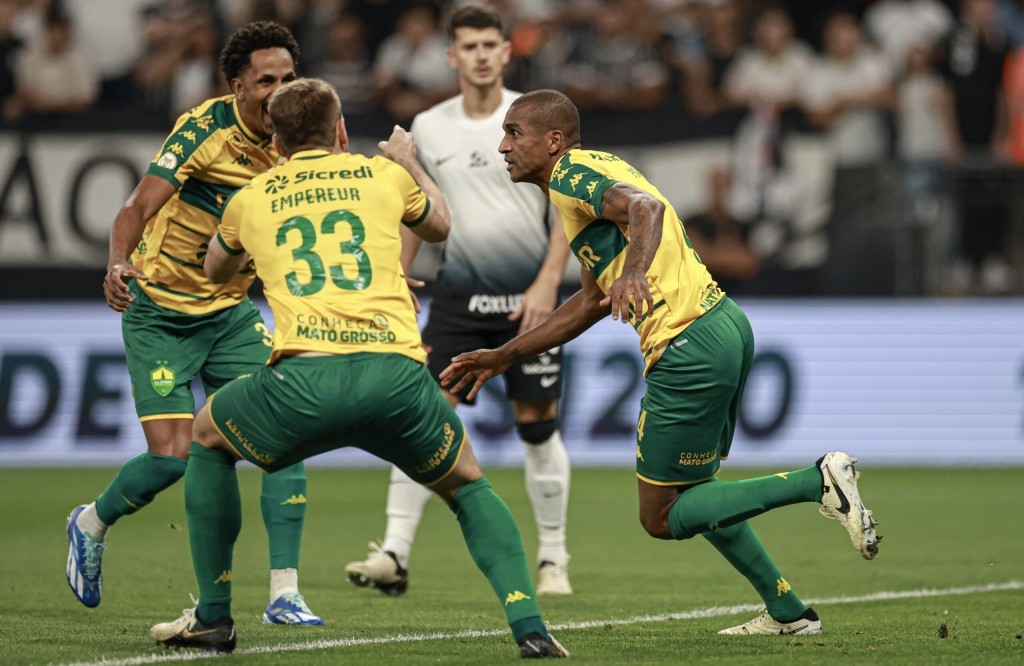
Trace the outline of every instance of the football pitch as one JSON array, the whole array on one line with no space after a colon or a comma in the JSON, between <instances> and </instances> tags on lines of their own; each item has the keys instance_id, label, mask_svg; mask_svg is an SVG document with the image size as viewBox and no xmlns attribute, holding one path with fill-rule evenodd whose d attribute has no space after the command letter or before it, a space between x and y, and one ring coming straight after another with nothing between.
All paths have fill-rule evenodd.
<instances>
[{"instance_id":1,"label":"football pitch","mask_svg":"<svg viewBox=\"0 0 1024 666\"><path fill-rule=\"evenodd\" d=\"M815 504L794 505L753 519L753 525L792 586L822 616L823 632L816 636L719 636L716 630L752 619L761 609L753 590L703 539L663 543L647 536L637 522L635 475L626 469L578 469L573 474L569 529L573 597L540 598L545 620L579 664L1022 664L1024 654L1024 469L877 469L863 459L861 492L884 537L877 560L861 560L840 524L820 517ZM411 560L409 594L397 599L348 585L343 578L344 563L365 557L367 540L382 537L388 470L309 469L309 503L300 572L300 591L328 625L314 628L266 627L259 621L268 593L266 539L260 518L258 472L241 469L244 521L232 573L239 649L229 658L232 664L511 664L519 660L498 601L468 555L453 515L436 498L428 505ZM80 605L68 589L63 571L67 553L64 520L72 507L94 497L112 477L112 469L0 469L3 559L0 568L0 664L132 664L209 659L203 652L165 650L149 639L148 626L176 618L197 591L191 568L180 481L139 514L124 519L108 534L102 605L90 610ZM501 469L487 474L519 521L531 563L537 546L532 514L518 469ZM784 470L729 470L722 477L732 479Z\"/></svg>"}]
</instances>

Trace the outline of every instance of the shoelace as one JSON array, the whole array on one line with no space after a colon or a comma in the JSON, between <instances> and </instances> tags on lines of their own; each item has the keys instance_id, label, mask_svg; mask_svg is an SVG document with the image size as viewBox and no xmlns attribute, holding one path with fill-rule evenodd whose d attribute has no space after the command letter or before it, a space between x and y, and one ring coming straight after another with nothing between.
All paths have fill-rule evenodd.
<instances>
[{"instance_id":1,"label":"shoelace","mask_svg":"<svg viewBox=\"0 0 1024 666\"><path fill-rule=\"evenodd\" d=\"M282 596L284 600L293 605L301 612L313 615L313 614L304 600L303 596L299 593L289 593Z\"/></svg>"},{"instance_id":2,"label":"shoelace","mask_svg":"<svg viewBox=\"0 0 1024 666\"><path fill-rule=\"evenodd\" d=\"M94 581L99 577L101 566L101 561L102 555L106 548L105 542L94 539L88 532L83 532L85 546L84 549L85 561L84 565L85 571L85 576L87 580Z\"/></svg>"}]
</instances>

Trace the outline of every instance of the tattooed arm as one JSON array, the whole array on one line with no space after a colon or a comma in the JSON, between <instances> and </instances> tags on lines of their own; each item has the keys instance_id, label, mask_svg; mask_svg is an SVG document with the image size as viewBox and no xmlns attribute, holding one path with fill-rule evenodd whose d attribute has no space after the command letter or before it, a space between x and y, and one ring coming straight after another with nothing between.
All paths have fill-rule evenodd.
<instances>
[{"instance_id":1,"label":"tattooed arm","mask_svg":"<svg viewBox=\"0 0 1024 666\"><path fill-rule=\"evenodd\" d=\"M608 188L603 196L600 213L602 218L621 224L628 224L629 240L625 263L621 275L615 280L601 304L611 308L612 318L630 324L629 306L632 301L635 307L634 321L639 321L644 313L644 302L648 313L653 309L653 299L647 281L646 273L661 242L666 205L652 195L630 184L619 182Z\"/></svg>"}]
</instances>

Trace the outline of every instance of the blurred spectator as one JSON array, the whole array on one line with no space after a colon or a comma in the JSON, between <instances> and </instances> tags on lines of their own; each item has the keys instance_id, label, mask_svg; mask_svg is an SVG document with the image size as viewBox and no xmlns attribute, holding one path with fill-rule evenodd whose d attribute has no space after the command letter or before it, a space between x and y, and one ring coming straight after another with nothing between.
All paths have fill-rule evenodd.
<instances>
[{"instance_id":1,"label":"blurred spectator","mask_svg":"<svg viewBox=\"0 0 1024 666\"><path fill-rule=\"evenodd\" d=\"M689 110L699 116L709 116L728 109L741 108L745 103L729 98L723 91L725 75L744 46L743 19L737 0L703 0L689 4L695 8L703 40L703 57L699 62L683 61L683 97Z\"/></svg>"},{"instance_id":2,"label":"blurred spectator","mask_svg":"<svg viewBox=\"0 0 1024 666\"><path fill-rule=\"evenodd\" d=\"M658 106L664 102L668 90L669 74L667 66L656 55L655 42L658 33L652 21L653 17L642 1L624 0L601 0L585 24L585 34L578 42L567 68L563 90L580 109L595 108L622 110L650 109Z\"/></svg>"},{"instance_id":3,"label":"blurred spectator","mask_svg":"<svg viewBox=\"0 0 1024 666\"><path fill-rule=\"evenodd\" d=\"M1024 44L1024 0L997 0L997 13L992 26L1006 41L1009 48L1015 48Z\"/></svg>"},{"instance_id":4,"label":"blurred spectator","mask_svg":"<svg viewBox=\"0 0 1024 666\"><path fill-rule=\"evenodd\" d=\"M395 33L385 39L376 55L374 66L375 91L390 114L399 121L407 121L420 112L458 92L457 78L446 57L447 40L440 31L436 11L429 5L416 5L402 12L398 19Z\"/></svg>"},{"instance_id":5,"label":"blurred spectator","mask_svg":"<svg viewBox=\"0 0 1024 666\"><path fill-rule=\"evenodd\" d=\"M709 171L707 182L707 202L703 211L685 219L684 226L693 248L721 287L728 293L739 294L744 292L745 284L757 276L761 269L761 257L748 241L746 227L730 212L729 201L732 184L732 174L727 168L714 168Z\"/></svg>"},{"instance_id":6,"label":"blurred spectator","mask_svg":"<svg viewBox=\"0 0 1024 666\"><path fill-rule=\"evenodd\" d=\"M958 266L957 282L960 287L988 293L1003 293L1012 289L1016 278L1006 259L1005 250L1010 223L1009 192L1011 185L992 171L995 164L1013 158L1013 127L1012 112L1014 95L1019 107L1024 100L1024 81L1013 86L1015 79L1012 55L1008 59L1006 41L995 26L996 0L961 0L957 23L947 43L943 68L953 90L957 146L956 150L961 156L956 188L962 262ZM1021 140L1020 164L1024 164L1024 135Z\"/></svg>"},{"instance_id":7,"label":"blurred spectator","mask_svg":"<svg viewBox=\"0 0 1024 666\"><path fill-rule=\"evenodd\" d=\"M302 60L299 64L299 74L303 73L315 66L325 57L328 49L328 32L334 19L348 3L344 0L248 0L243 3L228 3L242 6L231 6L226 10L232 22L239 21L238 25L254 21L273 21L288 28L299 43Z\"/></svg>"},{"instance_id":8,"label":"blurred spectator","mask_svg":"<svg viewBox=\"0 0 1024 666\"><path fill-rule=\"evenodd\" d=\"M550 15L523 22L514 28L510 36L512 55L506 78L507 85L521 91L527 91L548 88L562 90L567 72L565 66L575 48L575 41L571 33L565 28L565 24L554 15Z\"/></svg>"},{"instance_id":9,"label":"blurred spectator","mask_svg":"<svg viewBox=\"0 0 1024 666\"><path fill-rule=\"evenodd\" d=\"M44 43L18 55L15 71L15 93L4 101L3 115L9 123L28 115L41 122L64 115L83 112L91 107L98 98L100 81L93 60L74 43L70 18L61 9L53 8L47 15Z\"/></svg>"},{"instance_id":10,"label":"blurred spectator","mask_svg":"<svg viewBox=\"0 0 1024 666\"><path fill-rule=\"evenodd\" d=\"M958 158L960 141L957 135L952 89L936 69L933 53L922 47L914 47L910 51L903 75L897 86L896 116L897 154L905 170L905 180L912 221L924 236L924 270L923 281L926 293L951 294L960 290L954 286L957 232L950 209L948 165Z\"/></svg>"},{"instance_id":11,"label":"blurred spectator","mask_svg":"<svg viewBox=\"0 0 1024 666\"><path fill-rule=\"evenodd\" d=\"M221 37L211 15L199 7L188 5L178 7L153 5L144 10L145 51L136 63L133 72L134 83L142 93L144 102L148 108L158 111L173 119L208 98L230 92L220 73L218 61Z\"/></svg>"},{"instance_id":12,"label":"blurred spectator","mask_svg":"<svg viewBox=\"0 0 1024 666\"><path fill-rule=\"evenodd\" d=\"M312 74L329 82L335 87L346 114L360 114L370 112L375 102L373 95L373 76L372 65L365 37L365 29L361 20L353 14L342 13L335 18L328 29L327 52L325 58L312 66Z\"/></svg>"},{"instance_id":13,"label":"blurred spectator","mask_svg":"<svg viewBox=\"0 0 1024 666\"><path fill-rule=\"evenodd\" d=\"M811 74L815 63L813 52L806 44L795 39L791 19L781 5L769 5L755 20L753 32L753 46L742 49L724 74L723 90L727 98L756 111L759 116L778 119L788 112L801 110L804 86Z\"/></svg>"},{"instance_id":14,"label":"blurred spectator","mask_svg":"<svg viewBox=\"0 0 1024 666\"><path fill-rule=\"evenodd\" d=\"M102 84L100 102L123 110L126 104L133 104L138 99L138 92L132 81L132 73L135 62L141 54L143 44L142 9L154 0L65 0L57 3L66 9L73 26L75 42L87 55L98 71Z\"/></svg>"},{"instance_id":15,"label":"blurred spectator","mask_svg":"<svg viewBox=\"0 0 1024 666\"><path fill-rule=\"evenodd\" d=\"M365 26L367 46L372 56L375 60L382 44L396 31L398 18L403 15L406 10L417 4L422 4L425 0L345 0L345 11L360 17Z\"/></svg>"},{"instance_id":16,"label":"blurred spectator","mask_svg":"<svg viewBox=\"0 0 1024 666\"><path fill-rule=\"evenodd\" d=\"M824 55L817 62L806 86L806 115L811 126L825 132L840 167L857 167L876 164L889 156L887 113L893 102L893 88L889 65L882 54L864 42L859 21L852 12L838 11L826 17L823 28Z\"/></svg>"},{"instance_id":17,"label":"blurred spectator","mask_svg":"<svg viewBox=\"0 0 1024 666\"><path fill-rule=\"evenodd\" d=\"M953 16L949 8L939 0L880 0L869 6L864 15L864 22L868 33L883 50L895 72L902 72L910 49L914 47L933 49L947 36L953 25Z\"/></svg>"},{"instance_id":18,"label":"blurred spectator","mask_svg":"<svg viewBox=\"0 0 1024 666\"><path fill-rule=\"evenodd\" d=\"M19 3L14 0L0 0L0 103L15 92L15 67L16 55L22 47L22 41L15 33L14 22L19 9Z\"/></svg>"}]
</instances>

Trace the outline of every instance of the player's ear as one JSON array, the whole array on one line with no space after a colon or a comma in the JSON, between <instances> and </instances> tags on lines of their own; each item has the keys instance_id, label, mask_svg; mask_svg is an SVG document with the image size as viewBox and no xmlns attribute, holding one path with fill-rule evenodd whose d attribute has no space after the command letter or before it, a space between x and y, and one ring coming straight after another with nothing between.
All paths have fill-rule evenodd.
<instances>
[{"instance_id":1,"label":"player's ear","mask_svg":"<svg viewBox=\"0 0 1024 666\"><path fill-rule=\"evenodd\" d=\"M503 42L502 65L508 65L511 59L511 42L507 40Z\"/></svg>"},{"instance_id":2,"label":"player's ear","mask_svg":"<svg viewBox=\"0 0 1024 666\"><path fill-rule=\"evenodd\" d=\"M560 130L552 130L548 132L548 149L549 155L554 155L560 152L563 144L564 136Z\"/></svg>"},{"instance_id":3,"label":"player's ear","mask_svg":"<svg viewBox=\"0 0 1024 666\"><path fill-rule=\"evenodd\" d=\"M349 140L344 120L344 117L340 117L337 122L337 144L344 153L348 151Z\"/></svg>"},{"instance_id":4,"label":"player's ear","mask_svg":"<svg viewBox=\"0 0 1024 666\"><path fill-rule=\"evenodd\" d=\"M446 59L449 65L453 69L457 69L457 63L456 59L455 54L452 47L448 46L445 50Z\"/></svg>"},{"instance_id":5,"label":"player's ear","mask_svg":"<svg viewBox=\"0 0 1024 666\"><path fill-rule=\"evenodd\" d=\"M272 137L272 142L275 149L279 155L286 156L285 152L280 142L276 133Z\"/></svg>"}]
</instances>

